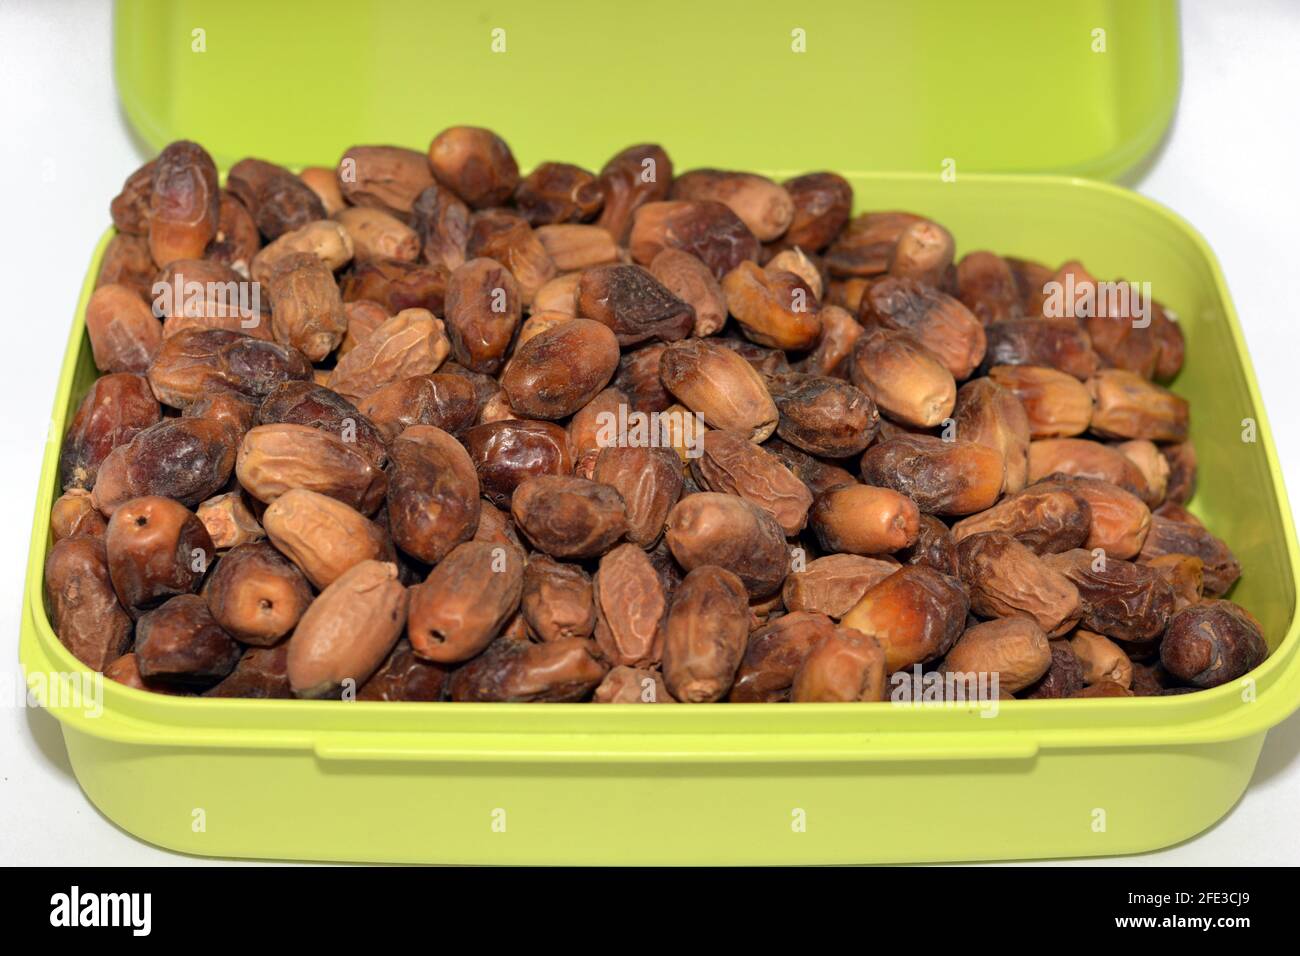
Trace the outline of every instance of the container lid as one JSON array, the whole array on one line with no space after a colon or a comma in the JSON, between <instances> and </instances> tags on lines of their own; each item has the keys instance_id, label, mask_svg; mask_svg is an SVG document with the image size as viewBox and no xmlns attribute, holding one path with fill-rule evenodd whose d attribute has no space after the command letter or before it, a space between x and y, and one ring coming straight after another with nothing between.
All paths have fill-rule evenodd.
<instances>
[{"instance_id":1,"label":"container lid","mask_svg":"<svg viewBox=\"0 0 1300 956\"><path fill-rule=\"evenodd\" d=\"M179 137L201 141L224 168L249 155L292 165L331 165L353 144L391 144L425 149L436 132L456 123L491 127L510 143L523 169L556 158L598 168L611 154L632 143L659 141L682 170L703 165L769 171L1041 172L1115 179L1157 145L1173 114L1179 86L1178 22L1174 0L1081 0L1067 4L1006 0L994 6L965 0L850 0L816 5L762 0L660 0L653 4L512 0L484 4L395 0L305 4L242 0L118 0L115 44L117 89L129 119L154 150Z\"/></svg>"}]
</instances>

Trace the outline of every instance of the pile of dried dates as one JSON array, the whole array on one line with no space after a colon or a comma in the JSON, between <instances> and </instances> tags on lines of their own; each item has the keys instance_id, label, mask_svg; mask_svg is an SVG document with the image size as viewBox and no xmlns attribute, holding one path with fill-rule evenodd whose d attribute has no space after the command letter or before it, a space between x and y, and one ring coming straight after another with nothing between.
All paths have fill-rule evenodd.
<instances>
[{"instance_id":1,"label":"pile of dried dates","mask_svg":"<svg viewBox=\"0 0 1300 956\"><path fill-rule=\"evenodd\" d=\"M1184 339L1162 307L1058 314L1055 289L1103 291L1078 261L1053 268L980 250L955 258L954 238L940 223L902 211L853 214L853 189L841 175L818 171L780 183L756 174L705 169L678 174L660 145L630 146L595 172L551 161L522 176L507 143L488 130L461 126L440 132L425 152L381 145L350 148L336 168L294 171L254 158L233 165L222 188L213 159L195 142L174 142L129 178L111 206L115 230L84 319L100 376L77 407L64 441L44 588L59 638L82 663L136 689L215 697L451 701L744 702L901 700L937 676L941 698L976 674L1001 698L1123 697L1181 693L1231 682L1262 662L1268 648L1252 615L1224 598L1241 572L1230 549L1185 508L1197 478L1186 401L1161 385L1180 370Z\"/></svg>"}]
</instances>

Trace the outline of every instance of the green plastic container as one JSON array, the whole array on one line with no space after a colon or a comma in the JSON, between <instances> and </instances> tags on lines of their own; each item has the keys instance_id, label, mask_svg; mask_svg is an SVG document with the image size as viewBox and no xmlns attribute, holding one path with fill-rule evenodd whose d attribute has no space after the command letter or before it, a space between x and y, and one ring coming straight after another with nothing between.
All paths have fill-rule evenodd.
<instances>
[{"instance_id":1,"label":"green plastic container","mask_svg":"<svg viewBox=\"0 0 1300 956\"><path fill-rule=\"evenodd\" d=\"M661 140L682 169L705 164L783 172L832 167L850 175L860 208L914 209L945 222L963 245L1054 262L1077 256L1096 274L1152 281L1154 295L1182 316L1188 359L1174 389L1195 400L1192 431L1202 469L1193 509L1233 546L1246 571L1233 596L1261 620L1273 654L1247 679L1206 692L1171 698L1002 702L994 718L976 708L867 705L554 706L211 700L154 696L105 681L100 712L52 700L81 787L107 816L144 840L191 853L242 857L477 863L820 863L1000 859L1131 853L1171 844L1210 826L1233 805L1249 781L1266 733L1300 703L1295 533L1267 423L1224 278L1205 240L1169 210L1096 179L1116 176L1158 141L1177 99L1177 21L1172 3L1108 3L975 5L839 3L814 13L790 5L665 3L618 13L607 4L498 3L487 14L458 5L349 3L337 17L262 3L121 2L116 36L119 91L130 118L154 148L180 135L202 140L225 165L248 152L292 164L331 164L349 144L396 141L420 148L442 126L469 121L498 128L525 165L560 157L596 166L628 142ZM104 243L91 261L68 345L34 521L20 653L28 675L86 674L53 635L41 595L50 506L56 494L58 435L95 374L82 320ZM1244 419L1254 420L1258 440L1243 442ZM505 53L492 53L495 29L504 28ZM956 182L941 179L945 159L955 161Z\"/></svg>"}]
</instances>

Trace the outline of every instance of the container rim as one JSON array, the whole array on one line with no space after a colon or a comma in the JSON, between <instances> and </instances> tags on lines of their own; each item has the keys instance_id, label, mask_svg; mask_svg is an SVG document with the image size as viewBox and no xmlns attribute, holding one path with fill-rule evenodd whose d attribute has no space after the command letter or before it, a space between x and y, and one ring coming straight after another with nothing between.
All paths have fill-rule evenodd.
<instances>
[{"instance_id":1,"label":"container rim","mask_svg":"<svg viewBox=\"0 0 1300 956\"><path fill-rule=\"evenodd\" d=\"M1285 635L1263 664L1238 681L1210 690L1168 697L1097 700L998 700L996 722L986 720L988 705L817 704L794 707L763 704L672 706L553 704L540 707L500 703L403 703L189 698L159 695L98 678L103 691L98 709L81 706L56 693L44 705L67 727L107 741L158 746L314 750L320 758L576 760L787 760L982 758L1024 759L1044 748L1161 747L1242 739L1279 723L1300 704L1300 605L1297 601ZM29 681L38 673L63 682L94 680L95 673L77 661L55 636L43 604L43 573L65 418L84 335L84 315L104 248L116 232L110 227L96 245L71 327L48 433L32 530L20 641L20 659ZM1275 486L1292 581L1300 595L1300 550L1271 431L1233 303L1217 259L1200 233L1156 201L1111 184L1073 176L967 173L961 181L979 183L1049 182L1070 188L1120 194L1187 233L1209 269L1243 367L1270 475ZM889 182L933 179L924 173L870 173L865 178Z\"/></svg>"}]
</instances>

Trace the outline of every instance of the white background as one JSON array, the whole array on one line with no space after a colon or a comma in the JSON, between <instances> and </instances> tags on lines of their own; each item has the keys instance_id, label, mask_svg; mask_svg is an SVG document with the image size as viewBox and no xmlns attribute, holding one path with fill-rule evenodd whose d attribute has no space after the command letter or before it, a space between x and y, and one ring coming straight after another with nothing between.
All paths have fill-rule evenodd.
<instances>
[{"instance_id":1,"label":"white background","mask_svg":"<svg viewBox=\"0 0 1300 956\"><path fill-rule=\"evenodd\" d=\"M0 10L0 311L0 623L0 680L18 681L17 636L31 516L50 407L81 279L94 244L108 223L108 202L142 158L115 100L110 56L110 4L102 3L2 0ZM1300 129L1294 104L1300 89L1300 2L1192 0L1182 6L1184 73L1180 104L1172 132L1134 187L1181 213L1205 235L1219 255L1248 340L1295 506L1300 482L1300 418L1295 413L1300 360L1296 347L1298 246ZM199 861L145 845L103 818L82 795L72 775L57 724L46 714L21 708L0 709L0 864L184 864ZM1253 782L1240 803L1221 823L1188 843L1157 853L1114 861L1138 864L1296 864L1300 858L1300 715L1270 731Z\"/></svg>"}]
</instances>

